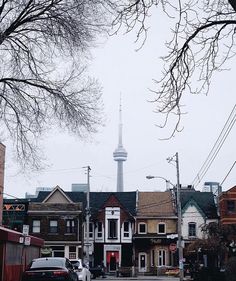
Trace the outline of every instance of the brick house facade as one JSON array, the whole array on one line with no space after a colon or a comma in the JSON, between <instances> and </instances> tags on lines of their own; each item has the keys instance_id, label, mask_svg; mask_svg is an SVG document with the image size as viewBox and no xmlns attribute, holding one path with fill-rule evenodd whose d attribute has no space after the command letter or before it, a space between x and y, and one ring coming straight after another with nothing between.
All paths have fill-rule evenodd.
<instances>
[{"instance_id":1,"label":"brick house facade","mask_svg":"<svg viewBox=\"0 0 236 281\"><path fill-rule=\"evenodd\" d=\"M45 248L42 252L42 255L50 255L59 257L76 258L81 257L82 253L83 236L82 233L83 216L82 211L82 204L78 202L73 202L58 185L42 202L33 202L29 203L28 212L28 222L30 234L36 237L44 239L45 243Z\"/></svg>"},{"instance_id":2,"label":"brick house facade","mask_svg":"<svg viewBox=\"0 0 236 281\"><path fill-rule=\"evenodd\" d=\"M222 225L231 224L236 224L236 186L235 186L226 191L222 192L219 198L219 204L220 216L220 220Z\"/></svg>"}]
</instances>

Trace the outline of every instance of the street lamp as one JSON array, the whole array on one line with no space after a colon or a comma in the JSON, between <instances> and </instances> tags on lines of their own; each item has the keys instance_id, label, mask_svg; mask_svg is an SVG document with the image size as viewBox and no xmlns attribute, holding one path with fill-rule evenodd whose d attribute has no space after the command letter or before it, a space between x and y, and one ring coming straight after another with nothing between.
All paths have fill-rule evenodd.
<instances>
[{"instance_id":1,"label":"street lamp","mask_svg":"<svg viewBox=\"0 0 236 281\"><path fill-rule=\"evenodd\" d=\"M169 185L172 185L175 189L175 185L170 182L170 181L165 178L161 176L155 176L150 175L146 176L147 179L151 179L158 178L165 180L166 184L166 189L169 189Z\"/></svg>"}]
</instances>

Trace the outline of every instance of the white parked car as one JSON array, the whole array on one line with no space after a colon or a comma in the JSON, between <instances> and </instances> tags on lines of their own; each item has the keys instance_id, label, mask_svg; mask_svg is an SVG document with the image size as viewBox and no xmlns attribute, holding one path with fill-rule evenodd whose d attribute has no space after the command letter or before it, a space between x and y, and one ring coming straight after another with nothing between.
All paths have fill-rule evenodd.
<instances>
[{"instance_id":1,"label":"white parked car","mask_svg":"<svg viewBox=\"0 0 236 281\"><path fill-rule=\"evenodd\" d=\"M70 259L70 261L74 267L75 270L77 274L80 281L91 281L91 274L88 268L83 264L81 259Z\"/></svg>"}]
</instances>

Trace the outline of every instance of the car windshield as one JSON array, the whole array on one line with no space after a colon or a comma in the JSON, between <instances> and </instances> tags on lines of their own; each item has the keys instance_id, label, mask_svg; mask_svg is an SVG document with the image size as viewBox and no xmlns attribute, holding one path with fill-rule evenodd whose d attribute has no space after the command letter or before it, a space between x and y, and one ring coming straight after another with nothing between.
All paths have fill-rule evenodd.
<instances>
[{"instance_id":1,"label":"car windshield","mask_svg":"<svg viewBox=\"0 0 236 281\"><path fill-rule=\"evenodd\" d=\"M54 267L64 267L64 260L60 259L52 258L54 259L39 259L33 260L31 265L30 268L37 268Z\"/></svg>"}]
</instances>

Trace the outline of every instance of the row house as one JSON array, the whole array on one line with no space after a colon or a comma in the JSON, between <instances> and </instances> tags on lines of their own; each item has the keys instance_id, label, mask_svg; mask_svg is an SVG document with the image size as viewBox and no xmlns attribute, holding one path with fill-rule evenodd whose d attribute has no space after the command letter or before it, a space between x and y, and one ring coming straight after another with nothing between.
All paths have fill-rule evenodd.
<instances>
[{"instance_id":1,"label":"row house","mask_svg":"<svg viewBox=\"0 0 236 281\"><path fill-rule=\"evenodd\" d=\"M236 186L235 186L226 191L222 192L219 198L220 220L222 225L232 224L236 224Z\"/></svg>"},{"instance_id":2,"label":"row house","mask_svg":"<svg viewBox=\"0 0 236 281\"><path fill-rule=\"evenodd\" d=\"M90 265L95 266L104 264L108 273L113 273L122 268L132 268L139 274L154 274L166 267L178 265L177 236L177 219L175 193L171 191L159 192L131 192L90 192L89 225L89 250ZM46 245L41 253L45 256L65 256L69 258L84 258L86 252L85 243L87 237L86 216L86 192L64 191L58 186L51 191L40 191L36 198L27 199L20 199L12 202L11 206L8 198L4 202L4 221L9 223L9 227L14 226L14 216L17 212L22 215L18 227L22 227L23 224L29 224L29 234L44 239ZM187 192L181 191L182 221L182 233L186 245L195 239L202 237L201 227L205 224L217 219L216 210L212 193L192 190ZM11 219L7 219L11 213Z\"/></svg>"},{"instance_id":3,"label":"row house","mask_svg":"<svg viewBox=\"0 0 236 281\"><path fill-rule=\"evenodd\" d=\"M91 262L94 266L104 264L108 273L116 272L121 267L131 267L133 263L133 245L132 240L135 222L136 204L136 192L117 192L113 193L109 192L90 192L90 199L91 212L90 221L90 234L89 234L92 251L91 252Z\"/></svg>"},{"instance_id":4,"label":"row house","mask_svg":"<svg viewBox=\"0 0 236 281\"><path fill-rule=\"evenodd\" d=\"M52 256L73 258L77 258L82 256L83 235L82 230L83 218L82 203L73 201L58 185L52 192L40 192L37 198L34 199L29 203L27 217L27 223L29 226L29 234L44 239L45 248L41 251L43 256Z\"/></svg>"},{"instance_id":5,"label":"row house","mask_svg":"<svg viewBox=\"0 0 236 281\"><path fill-rule=\"evenodd\" d=\"M218 222L219 219L213 193L211 192L203 192L192 190L181 190L180 195L181 204L182 212L181 216L182 220L182 236L184 243L184 251L189 247L187 246L197 239L202 239L207 238L203 230L204 226L205 226L212 222ZM188 261L193 263L198 260L204 261L205 266L209 266L211 261L208 257L208 253L203 251L205 250L200 248L194 252L188 257Z\"/></svg>"},{"instance_id":6,"label":"row house","mask_svg":"<svg viewBox=\"0 0 236 281\"><path fill-rule=\"evenodd\" d=\"M148 273L156 273L157 268L162 268L168 266L172 266L176 265L176 243L177 233L176 235L177 218L174 206L174 199L170 190L165 192L138 192L137 209L135 228L135 232L133 236L135 256L135 265L139 272Z\"/></svg>"},{"instance_id":7,"label":"row house","mask_svg":"<svg viewBox=\"0 0 236 281\"><path fill-rule=\"evenodd\" d=\"M185 243L189 243L193 240L199 239L203 239L205 234L202 230L202 227L212 222L217 222L218 218L216 205L214 201L214 197L212 192L202 192L193 190L191 191L181 191L180 196L182 212L182 235Z\"/></svg>"}]
</instances>

